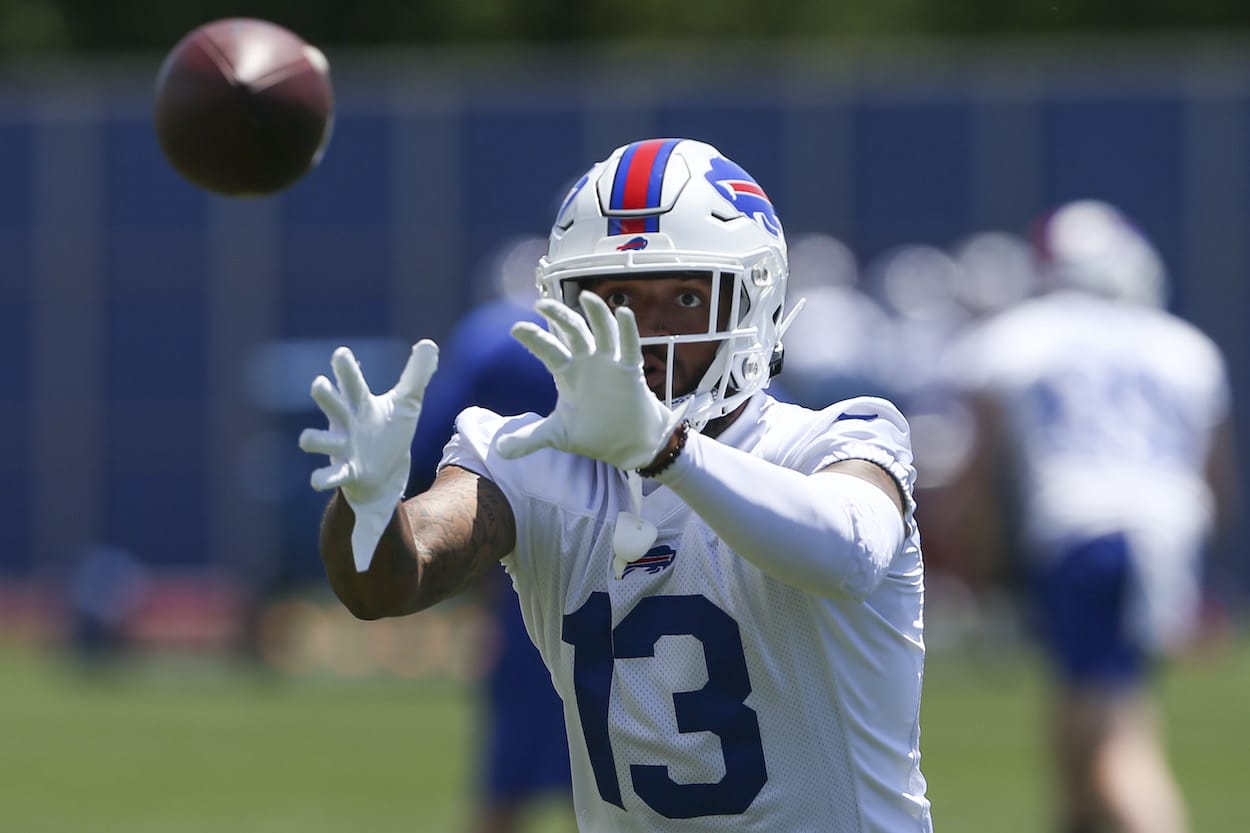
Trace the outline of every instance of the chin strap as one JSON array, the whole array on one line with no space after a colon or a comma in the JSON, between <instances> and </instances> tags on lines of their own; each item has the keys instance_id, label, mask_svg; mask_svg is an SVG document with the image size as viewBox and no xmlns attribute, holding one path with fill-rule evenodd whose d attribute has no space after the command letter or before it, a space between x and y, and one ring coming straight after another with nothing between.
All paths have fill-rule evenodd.
<instances>
[{"instance_id":1,"label":"chin strap","mask_svg":"<svg viewBox=\"0 0 1250 833\"><path fill-rule=\"evenodd\" d=\"M711 410L710 406L717 400L711 392L687 394L673 399L668 406L675 411L680 411L690 426L690 430L696 433L701 432L711 418L707 415Z\"/></svg>"}]
</instances>

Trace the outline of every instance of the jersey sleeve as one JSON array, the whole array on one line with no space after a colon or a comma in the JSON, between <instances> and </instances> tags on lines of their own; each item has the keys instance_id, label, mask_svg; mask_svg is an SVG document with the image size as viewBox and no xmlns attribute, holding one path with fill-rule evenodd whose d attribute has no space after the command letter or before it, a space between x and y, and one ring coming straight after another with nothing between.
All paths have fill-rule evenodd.
<instances>
[{"instance_id":1,"label":"jersey sleeve","mask_svg":"<svg viewBox=\"0 0 1250 833\"><path fill-rule=\"evenodd\" d=\"M909 523L915 508L913 493L917 475L914 467L909 425L897 407L887 400L876 397L857 397L836 403L818 412L807 440L802 444L793 468L809 473L814 473L834 463L850 459L863 459L881 466L896 480L905 501Z\"/></svg>"},{"instance_id":2,"label":"jersey sleeve","mask_svg":"<svg viewBox=\"0 0 1250 833\"><path fill-rule=\"evenodd\" d=\"M532 519L528 508L534 502L567 504L566 485L574 480L573 469L582 458L552 449L541 449L521 458L510 460L502 457L495 448L495 438L543 418L539 414L530 413L514 416L502 416L484 408L473 406L462 411L455 420L456 431L446 445L439 467L456 465L487 479L500 488L512 509L518 542L530 540ZM518 564L518 553L514 552L502 560L511 573ZM593 501L595 496L591 495L584 501Z\"/></svg>"},{"instance_id":3,"label":"jersey sleeve","mask_svg":"<svg viewBox=\"0 0 1250 833\"><path fill-rule=\"evenodd\" d=\"M444 448L439 468L449 465L456 465L488 478L506 490L510 474L506 463L494 449L494 440L499 433L515 430L542 417L531 413L513 417L502 416L484 408L474 406L465 409L456 417L454 433Z\"/></svg>"}]
</instances>

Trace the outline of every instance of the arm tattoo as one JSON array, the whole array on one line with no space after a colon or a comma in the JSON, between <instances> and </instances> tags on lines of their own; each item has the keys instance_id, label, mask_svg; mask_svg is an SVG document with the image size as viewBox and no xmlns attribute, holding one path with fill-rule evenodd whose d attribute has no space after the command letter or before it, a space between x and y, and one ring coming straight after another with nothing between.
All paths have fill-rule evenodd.
<instances>
[{"instance_id":1,"label":"arm tattoo","mask_svg":"<svg viewBox=\"0 0 1250 833\"><path fill-rule=\"evenodd\" d=\"M361 574L355 569L351 546L352 514L349 506L337 493L330 501L321 527L321 556L331 587L340 600L355 615L366 620L417 612L467 588L491 565L511 552L515 545L515 520L506 498L495 483L463 469L448 466L428 491L407 501L393 517L377 546L369 569Z\"/></svg>"},{"instance_id":2,"label":"arm tattoo","mask_svg":"<svg viewBox=\"0 0 1250 833\"><path fill-rule=\"evenodd\" d=\"M391 569L408 572L417 570L419 591L418 608L425 608L464 590L483 572L513 550L516 535L514 514L503 493L493 482L462 469L450 466L440 474L431 490L407 502L404 507L417 561L393 565Z\"/></svg>"}]
</instances>

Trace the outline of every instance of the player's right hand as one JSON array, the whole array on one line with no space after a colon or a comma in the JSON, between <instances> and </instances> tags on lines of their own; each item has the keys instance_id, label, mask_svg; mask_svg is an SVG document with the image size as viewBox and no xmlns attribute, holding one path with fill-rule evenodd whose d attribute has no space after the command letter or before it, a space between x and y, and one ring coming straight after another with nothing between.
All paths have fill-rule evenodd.
<instances>
[{"instance_id":1,"label":"player's right hand","mask_svg":"<svg viewBox=\"0 0 1250 833\"><path fill-rule=\"evenodd\" d=\"M538 300L534 308L548 321L550 332L527 320L513 326L512 335L546 366L555 381L558 397L552 414L498 438L497 448L501 456L511 460L544 448L553 448L593 458L630 472L654 460L685 414L685 404L675 412L662 403L647 387L637 324L632 310L624 306L613 312L602 298L590 291L583 291L578 299L586 318L573 309L550 298Z\"/></svg>"},{"instance_id":2,"label":"player's right hand","mask_svg":"<svg viewBox=\"0 0 1250 833\"><path fill-rule=\"evenodd\" d=\"M329 464L313 471L310 485L320 492L338 487L356 515L352 538L353 557L358 571L367 570L377 543L403 494L409 475L411 446L427 385L437 367L438 347L433 341L423 340L414 345L397 385L382 395L373 395L350 348L337 347L330 360L335 382L322 375L313 380L310 395L328 419L328 429L304 429L299 438L299 447L307 453L328 455Z\"/></svg>"}]
</instances>

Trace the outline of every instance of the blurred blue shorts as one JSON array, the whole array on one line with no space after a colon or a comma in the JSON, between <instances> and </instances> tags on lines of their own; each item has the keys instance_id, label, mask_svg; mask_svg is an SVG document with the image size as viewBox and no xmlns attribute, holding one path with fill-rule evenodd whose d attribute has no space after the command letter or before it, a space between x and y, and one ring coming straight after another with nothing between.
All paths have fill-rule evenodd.
<instances>
[{"instance_id":1,"label":"blurred blue shorts","mask_svg":"<svg viewBox=\"0 0 1250 833\"><path fill-rule=\"evenodd\" d=\"M1044 648L1060 674L1069 682L1118 685L1136 682L1150 670L1149 654L1128 630L1126 610L1134 580L1134 565L1126 538L1119 533L1088 540L1070 541L1035 573L1033 586L1039 634Z\"/></svg>"},{"instance_id":2,"label":"blurred blue shorts","mask_svg":"<svg viewBox=\"0 0 1250 833\"><path fill-rule=\"evenodd\" d=\"M483 768L484 790L493 800L522 800L542 794L571 791L571 770L562 703L553 686L549 672L526 633L515 594L509 585L501 595L495 611L502 641L500 653L486 680L487 719Z\"/></svg>"}]
</instances>

